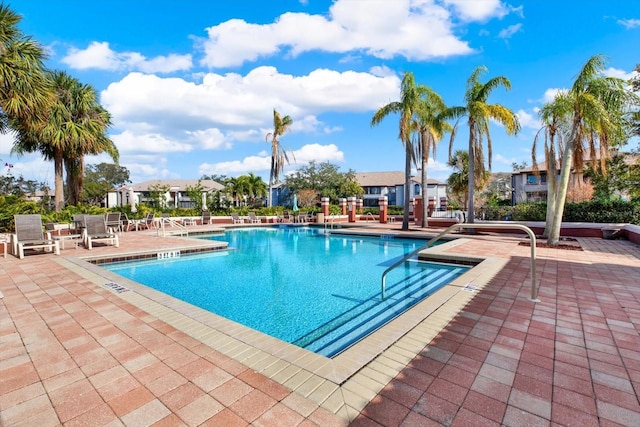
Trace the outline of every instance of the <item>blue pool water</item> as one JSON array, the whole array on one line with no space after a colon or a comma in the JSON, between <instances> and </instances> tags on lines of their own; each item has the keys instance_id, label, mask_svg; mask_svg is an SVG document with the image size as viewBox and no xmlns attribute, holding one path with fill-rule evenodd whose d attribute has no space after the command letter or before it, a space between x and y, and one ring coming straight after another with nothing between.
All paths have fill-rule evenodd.
<instances>
[{"instance_id":1,"label":"blue pool water","mask_svg":"<svg viewBox=\"0 0 640 427\"><path fill-rule=\"evenodd\" d=\"M211 239L228 241L230 250L158 260L107 264L103 266L113 272L197 306L285 341L330 357L338 353L401 313L467 270L465 266L410 262L393 270L387 277L385 300L380 297L381 276L386 268L425 243L417 240L337 235L325 236L321 230L299 227L279 228L256 228L229 230L223 235L210 236Z\"/></svg>"}]
</instances>

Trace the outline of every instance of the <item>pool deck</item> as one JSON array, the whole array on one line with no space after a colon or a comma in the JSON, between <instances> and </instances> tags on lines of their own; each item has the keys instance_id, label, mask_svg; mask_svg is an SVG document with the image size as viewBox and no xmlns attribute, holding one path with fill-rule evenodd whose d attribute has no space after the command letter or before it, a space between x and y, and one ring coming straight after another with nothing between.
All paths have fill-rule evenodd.
<instances>
[{"instance_id":1,"label":"pool deck","mask_svg":"<svg viewBox=\"0 0 640 427\"><path fill-rule=\"evenodd\" d=\"M536 425L623 426L640 425L640 246L629 241L594 238L575 238L582 250L538 248L536 265L540 302L530 302L530 247L518 244L529 239L516 235L454 235L460 239L432 250L440 257L485 258L479 267L363 341L331 360L275 340L131 282L120 280L84 260L164 251L206 249L210 242L178 237L159 237L152 230L121 233L120 247L98 246L91 251L68 244L59 257L51 254L0 257L0 426L204 425L219 426L325 426ZM381 225L363 223L357 230L402 235L399 224ZM412 225L410 233L420 235L424 231ZM189 231L204 230L208 226L190 226ZM427 229L428 236L441 230Z\"/></svg>"}]
</instances>

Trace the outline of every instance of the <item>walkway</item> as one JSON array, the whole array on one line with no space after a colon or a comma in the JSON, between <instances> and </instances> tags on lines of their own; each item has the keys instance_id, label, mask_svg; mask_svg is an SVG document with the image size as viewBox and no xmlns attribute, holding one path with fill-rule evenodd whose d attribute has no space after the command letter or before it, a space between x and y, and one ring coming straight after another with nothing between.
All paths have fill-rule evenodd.
<instances>
[{"instance_id":1,"label":"walkway","mask_svg":"<svg viewBox=\"0 0 640 427\"><path fill-rule=\"evenodd\" d=\"M640 425L640 406L637 389L640 384L640 247L629 242L594 239L577 239L583 250L539 249L537 262L541 303L529 303L529 248L518 243L527 239L510 236L478 236L450 249L457 254L503 258L504 266L472 295L464 308L438 320L443 325L433 332L422 326L367 366L362 388L354 387L342 391L345 402L363 401L360 415L344 409L329 410L317 393L284 386L265 370L262 374L134 305L114 291L98 285L91 274L78 274L76 257L174 247L180 238L162 238L146 232L123 233L120 248L99 247L91 251L66 247L61 256L32 254L21 261L14 257L0 258L0 419L0 426L198 425L327 426L360 425L475 425ZM378 387L381 391L372 397L363 391ZM389 378L391 364L397 374ZM386 231L399 232L396 224Z\"/></svg>"}]
</instances>

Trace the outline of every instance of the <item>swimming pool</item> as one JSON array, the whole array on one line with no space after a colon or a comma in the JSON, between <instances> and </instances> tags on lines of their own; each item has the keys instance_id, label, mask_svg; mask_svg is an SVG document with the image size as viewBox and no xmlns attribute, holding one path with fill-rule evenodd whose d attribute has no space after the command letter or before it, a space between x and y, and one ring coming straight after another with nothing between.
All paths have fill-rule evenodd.
<instances>
[{"instance_id":1,"label":"swimming pool","mask_svg":"<svg viewBox=\"0 0 640 427\"><path fill-rule=\"evenodd\" d=\"M101 265L111 271L214 313L285 341L329 357L335 355L394 318L467 270L465 266L409 262L389 273L385 300L380 299L380 277L386 268L425 242L417 240L323 234L323 230L299 227L280 228L250 228L233 230L208 238L228 241L230 250L149 261L141 261Z\"/></svg>"}]
</instances>

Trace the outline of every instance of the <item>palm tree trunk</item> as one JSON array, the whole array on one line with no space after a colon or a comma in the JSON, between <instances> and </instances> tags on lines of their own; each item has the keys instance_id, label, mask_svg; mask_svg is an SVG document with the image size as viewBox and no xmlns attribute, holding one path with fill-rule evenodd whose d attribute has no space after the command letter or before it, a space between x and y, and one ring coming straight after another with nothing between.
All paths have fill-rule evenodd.
<instances>
[{"instance_id":1,"label":"palm tree trunk","mask_svg":"<svg viewBox=\"0 0 640 427\"><path fill-rule=\"evenodd\" d=\"M468 203L467 222L473 224L474 222L475 210L474 203L475 181L475 135L474 130L472 125L470 125L469 145L468 162ZM469 231L472 232L471 228Z\"/></svg>"},{"instance_id":2,"label":"palm tree trunk","mask_svg":"<svg viewBox=\"0 0 640 427\"><path fill-rule=\"evenodd\" d=\"M552 219L551 226L547 240L547 243L551 245L559 245L561 227L563 214L571 171L572 166L573 154L576 143L576 136L580 121L580 117L574 117L574 120L570 137L562 156L561 173L556 192L555 208Z\"/></svg>"},{"instance_id":3,"label":"palm tree trunk","mask_svg":"<svg viewBox=\"0 0 640 427\"><path fill-rule=\"evenodd\" d=\"M428 154L425 156L424 152L427 150L423 150L422 167L422 175L421 177L423 198L422 209L422 220L421 227L424 228L428 227L428 218L427 220L428 212L428 177L427 172Z\"/></svg>"},{"instance_id":4,"label":"palm tree trunk","mask_svg":"<svg viewBox=\"0 0 640 427\"><path fill-rule=\"evenodd\" d=\"M410 201L411 179L411 164L412 156L411 145L409 141L405 141L405 151L406 155L405 160L405 177L403 215L403 219L402 230L407 231L409 228L409 211Z\"/></svg>"},{"instance_id":5,"label":"palm tree trunk","mask_svg":"<svg viewBox=\"0 0 640 427\"><path fill-rule=\"evenodd\" d=\"M62 151L58 149L55 149L54 158L54 171L55 179L54 177L55 194L54 198L55 206L55 211L60 212L64 207L64 191L63 168L63 160Z\"/></svg>"},{"instance_id":6,"label":"palm tree trunk","mask_svg":"<svg viewBox=\"0 0 640 427\"><path fill-rule=\"evenodd\" d=\"M549 156L551 160L549 163L547 170L547 204L545 228L542 238L548 238L552 225L552 221L553 215L556 209L557 191L558 181L555 154L555 150L552 149Z\"/></svg>"}]
</instances>

